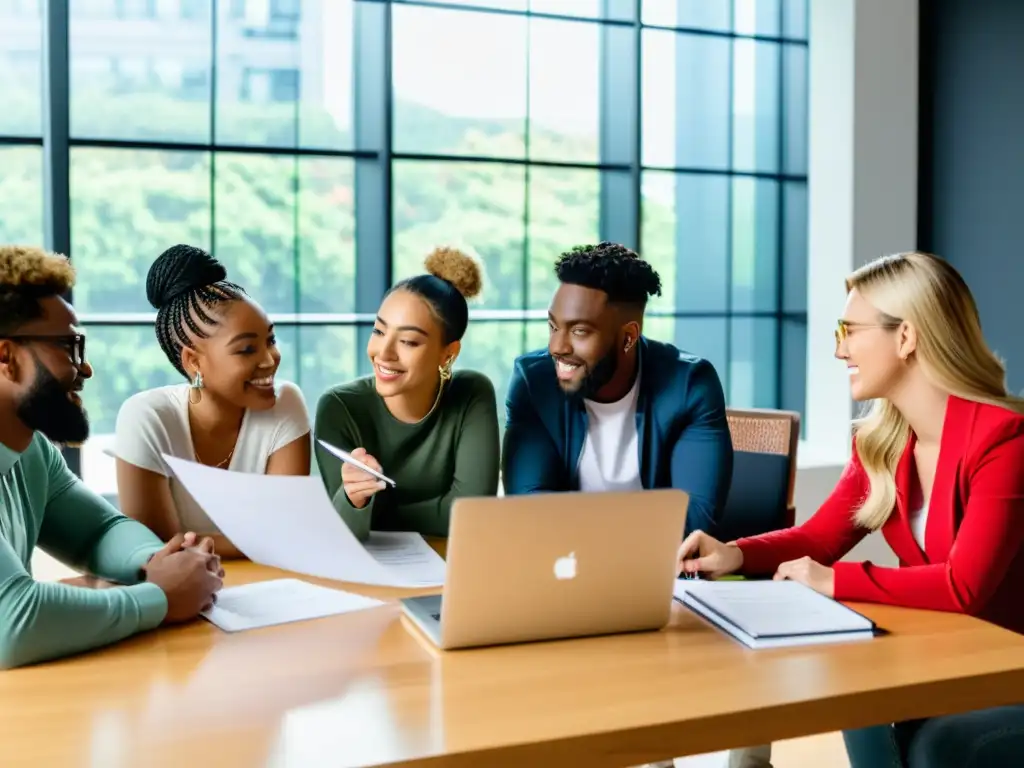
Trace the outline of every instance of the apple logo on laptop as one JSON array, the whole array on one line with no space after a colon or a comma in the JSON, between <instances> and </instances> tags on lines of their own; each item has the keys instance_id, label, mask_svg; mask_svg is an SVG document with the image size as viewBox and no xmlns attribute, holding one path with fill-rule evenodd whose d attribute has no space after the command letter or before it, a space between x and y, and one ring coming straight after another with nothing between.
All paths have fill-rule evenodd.
<instances>
[{"instance_id":1,"label":"apple logo on laptop","mask_svg":"<svg viewBox=\"0 0 1024 768\"><path fill-rule=\"evenodd\" d=\"M570 552L567 556L561 557L556 560L554 564L554 574L557 580L566 580L575 578L577 569L577 562L574 552Z\"/></svg>"}]
</instances>

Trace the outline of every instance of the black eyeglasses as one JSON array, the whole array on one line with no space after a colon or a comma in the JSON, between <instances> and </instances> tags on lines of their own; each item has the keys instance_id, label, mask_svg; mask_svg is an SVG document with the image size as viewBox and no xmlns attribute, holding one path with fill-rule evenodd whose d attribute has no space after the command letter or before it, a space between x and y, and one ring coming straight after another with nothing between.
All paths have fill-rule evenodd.
<instances>
[{"instance_id":1,"label":"black eyeglasses","mask_svg":"<svg viewBox=\"0 0 1024 768\"><path fill-rule=\"evenodd\" d=\"M0 336L1 339L22 343L48 343L63 349L69 356L75 366L80 367L86 363L86 352L85 348L86 338L85 334L68 334L66 335L12 335Z\"/></svg>"}]
</instances>

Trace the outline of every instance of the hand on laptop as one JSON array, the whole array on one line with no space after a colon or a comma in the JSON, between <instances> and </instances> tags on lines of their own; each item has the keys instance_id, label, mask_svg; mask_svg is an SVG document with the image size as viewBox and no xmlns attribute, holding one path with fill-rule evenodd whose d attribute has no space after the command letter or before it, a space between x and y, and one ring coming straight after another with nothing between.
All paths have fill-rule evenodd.
<instances>
[{"instance_id":1,"label":"hand on laptop","mask_svg":"<svg viewBox=\"0 0 1024 768\"><path fill-rule=\"evenodd\" d=\"M691 533L682 543L678 551L678 567L679 573L697 574L695 573L705 573L713 579L739 570L743 564L743 553L737 546L723 543L700 530Z\"/></svg>"},{"instance_id":2,"label":"hand on laptop","mask_svg":"<svg viewBox=\"0 0 1024 768\"><path fill-rule=\"evenodd\" d=\"M385 483L359 468L344 461L342 465L342 479L344 490L351 504L358 509L364 507L375 493L385 488ZM351 452L351 456L377 472L384 473L378 461L363 448L359 447Z\"/></svg>"}]
</instances>

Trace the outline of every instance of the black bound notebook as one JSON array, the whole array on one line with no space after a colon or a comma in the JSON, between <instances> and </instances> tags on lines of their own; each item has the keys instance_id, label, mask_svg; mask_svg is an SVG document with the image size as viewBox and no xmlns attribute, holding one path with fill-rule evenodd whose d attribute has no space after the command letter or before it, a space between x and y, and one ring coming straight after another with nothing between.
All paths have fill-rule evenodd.
<instances>
[{"instance_id":1,"label":"black bound notebook","mask_svg":"<svg viewBox=\"0 0 1024 768\"><path fill-rule=\"evenodd\" d=\"M878 631L873 621L842 604L794 581L721 581L678 579L674 591L675 598L688 608L749 647L755 649L872 639Z\"/></svg>"}]
</instances>

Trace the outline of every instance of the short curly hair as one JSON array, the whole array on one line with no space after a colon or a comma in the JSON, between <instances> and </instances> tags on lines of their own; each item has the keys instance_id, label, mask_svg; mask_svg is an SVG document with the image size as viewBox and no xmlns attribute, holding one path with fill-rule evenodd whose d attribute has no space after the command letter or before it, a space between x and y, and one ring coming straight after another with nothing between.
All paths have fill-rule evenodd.
<instances>
[{"instance_id":1,"label":"short curly hair","mask_svg":"<svg viewBox=\"0 0 1024 768\"><path fill-rule=\"evenodd\" d=\"M610 302L644 308L650 296L661 294L661 281L657 272L635 252L620 244L605 241L594 245L576 246L560 256L555 265L555 272L560 283L578 285L602 291L608 295Z\"/></svg>"},{"instance_id":2,"label":"short curly hair","mask_svg":"<svg viewBox=\"0 0 1024 768\"><path fill-rule=\"evenodd\" d=\"M75 271L69 260L63 255L48 252L38 247L18 245L0 245L0 335L12 334L26 324L43 316L43 309L40 303L41 299L64 295L73 287L75 280Z\"/></svg>"}]
</instances>

